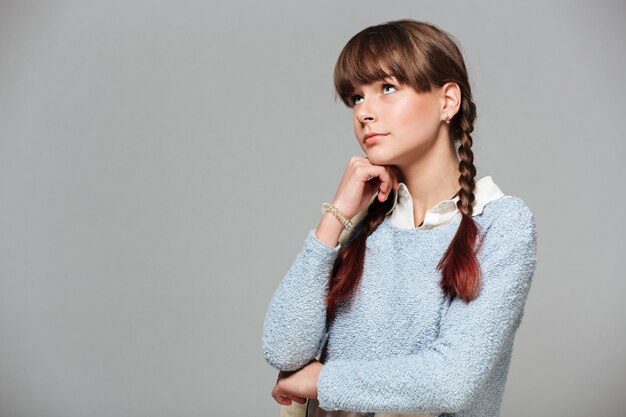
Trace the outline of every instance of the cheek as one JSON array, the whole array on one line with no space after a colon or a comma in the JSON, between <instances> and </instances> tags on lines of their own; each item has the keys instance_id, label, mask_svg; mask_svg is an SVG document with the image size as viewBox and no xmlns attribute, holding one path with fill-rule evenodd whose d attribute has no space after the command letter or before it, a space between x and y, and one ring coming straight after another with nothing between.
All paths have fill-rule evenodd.
<instances>
[{"instance_id":1,"label":"cheek","mask_svg":"<svg viewBox=\"0 0 626 417\"><path fill-rule=\"evenodd\" d=\"M359 146L365 151L365 145L362 143L360 135L361 133L361 129L360 124L356 118L354 119L353 120L353 128L355 137Z\"/></svg>"},{"instance_id":2,"label":"cheek","mask_svg":"<svg viewBox=\"0 0 626 417\"><path fill-rule=\"evenodd\" d=\"M434 112L432 106L429 106L422 102L407 105L395 113L397 125L402 126L404 130L420 135L431 135L435 133L438 127L438 117L436 112Z\"/></svg>"},{"instance_id":3,"label":"cheek","mask_svg":"<svg viewBox=\"0 0 626 417\"><path fill-rule=\"evenodd\" d=\"M357 118L353 118L353 128L355 135L356 138L359 139L359 135L362 129L360 123Z\"/></svg>"}]
</instances>

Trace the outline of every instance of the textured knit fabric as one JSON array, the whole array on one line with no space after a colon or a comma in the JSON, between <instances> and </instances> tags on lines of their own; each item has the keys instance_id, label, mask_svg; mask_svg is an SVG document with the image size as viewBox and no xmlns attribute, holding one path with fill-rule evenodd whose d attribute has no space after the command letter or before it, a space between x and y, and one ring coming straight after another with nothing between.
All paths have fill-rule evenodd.
<instances>
[{"instance_id":1,"label":"textured knit fabric","mask_svg":"<svg viewBox=\"0 0 626 417\"><path fill-rule=\"evenodd\" d=\"M458 228L460 216L443 226L427 229L400 229L391 224L388 217L367 239L364 272L354 298L340 305L335 319L327 330L324 298L327 294L331 268L341 246L332 247L317 239L314 229L309 230L302 248L272 297L264 322L262 349L267 362L279 370L297 370L315 358L327 337L327 355L317 382L319 406L326 410L343 410L370 413L381 411L392 413L422 413L434 416L481 417L498 417L511 357L514 336L521 322L536 263L536 235L533 215L522 199L512 196L504 196L485 205L481 213L473 217L485 234L484 243L477 256L482 270L479 296L469 304L458 298L451 302L438 286L442 275L435 268Z\"/></svg>"}]
</instances>

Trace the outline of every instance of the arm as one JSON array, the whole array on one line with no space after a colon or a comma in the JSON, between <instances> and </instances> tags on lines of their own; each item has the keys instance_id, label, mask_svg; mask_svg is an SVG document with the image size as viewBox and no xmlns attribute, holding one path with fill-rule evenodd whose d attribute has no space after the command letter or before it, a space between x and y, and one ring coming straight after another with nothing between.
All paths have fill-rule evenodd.
<instances>
[{"instance_id":1,"label":"arm","mask_svg":"<svg viewBox=\"0 0 626 417\"><path fill-rule=\"evenodd\" d=\"M331 270L341 245L333 247L317 238L314 230L310 230L302 248L288 272L279 285L271 300L265 317L262 344L263 353L268 363L279 370L290 371L300 369L312 360L318 351L325 332L326 318L326 305L324 299L327 293Z\"/></svg>"},{"instance_id":2,"label":"arm","mask_svg":"<svg viewBox=\"0 0 626 417\"><path fill-rule=\"evenodd\" d=\"M386 358L372 361L346 360L327 361L319 374L318 385L318 400L321 408L328 410L352 410L362 412L384 411L410 413L453 413L466 408L473 402L507 344L511 342L520 323L535 267L536 247L535 225L531 212L519 198L513 210L496 219L488 231L480 256L482 273L480 295L468 304L458 298L452 302L442 322L438 338L428 347L412 355Z\"/></svg>"}]
</instances>

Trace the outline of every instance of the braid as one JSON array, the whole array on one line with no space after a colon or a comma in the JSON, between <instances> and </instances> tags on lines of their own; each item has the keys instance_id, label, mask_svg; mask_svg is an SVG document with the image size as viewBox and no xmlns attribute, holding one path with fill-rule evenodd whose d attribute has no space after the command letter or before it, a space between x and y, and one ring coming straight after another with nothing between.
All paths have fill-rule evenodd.
<instances>
[{"instance_id":1,"label":"braid","mask_svg":"<svg viewBox=\"0 0 626 417\"><path fill-rule=\"evenodd\" d=\"M451 139L458 139L460 143L458 150L460 159L459 166L460 173L459 182L461 186L457 206L462 215L461 222L450 244L436 267L442 271L442 278L440 285L443 291L453 299L458 296L467 302L477 297L480 287L481 268L475 253L480 249L477 244L478 226L472 217L473 209L476 169L473 162L473 153L471 149L473 142L471 135L476 114L475 105L472 101L470 91L464 91L459 116L453 119L454 123L451 127ZM463 262L457 262L460 258Z\"/></svg>"},{"instance_id":2,"label":"braid","mask_svg":"<svg viewBox=\"0 0 626 417\"><path fill-rule=\"evenodd\" d=\"M475 118L475 105L470 99L462 100L462 106L459 119L458 126L455 130L460 143L458 150L460 159L459 166L460 175L459 180L461 187L459 194L459 201L457 204L458 209L464 214L470 216L473 214L473 203L475 199L473 191L475 187L475 183L476 169L473 162L474 156L471 148L473 144L473 140L470 133L473 131L473 122Z\"/></svg>"},{"instance_id":3,"label":"braid","mask_svg":"<svg viewBox=\"0 0 626 417\"><path fill-rule=\"evenodd\" d=\"M354 294L359 283L363 272L367 237L381 224L396 198L396 190L392 190L387 199L382 203L376 197L369 206L365 215L357 224L340 249L332 268L328 292L325 298L327 310L327 324L333 321L338 305L347 300Z\"/></svg>"}]
</instances>

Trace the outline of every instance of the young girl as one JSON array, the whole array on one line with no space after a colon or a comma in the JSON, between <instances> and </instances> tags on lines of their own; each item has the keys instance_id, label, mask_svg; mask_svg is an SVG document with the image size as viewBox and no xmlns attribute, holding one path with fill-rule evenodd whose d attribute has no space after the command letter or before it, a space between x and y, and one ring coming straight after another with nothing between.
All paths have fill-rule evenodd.
<instances>
[{"instance_id":1,"label":"young girl","mask_svg":"<svg viewBox=\"0 0 626 417\"><path fill-rule=\"evenodd\" d=\"M405 19L369 27L354 36L341 51L334 72L335 90L344 103L353 109L354 132L365 155L351 157L331 204L324 204L322 218L316 229L309 230L304 245L271 300L264 323L262 350L267 361L281 372L271 395L280 405L306 404L308 416L379 416L397 413L435 416L498 417L511 357L514 337L521 321L536 262L536 232L532 213L521 198L504 194L489 175L475 181L471 134L473 130L476 112L462 54L451 36L431 24ZM362 211L366 214L354 225L349 220ZM338 243L344 229L350 232L347 240Z\"/></svg>"}]
</instances>

